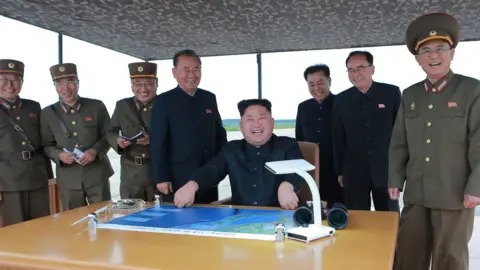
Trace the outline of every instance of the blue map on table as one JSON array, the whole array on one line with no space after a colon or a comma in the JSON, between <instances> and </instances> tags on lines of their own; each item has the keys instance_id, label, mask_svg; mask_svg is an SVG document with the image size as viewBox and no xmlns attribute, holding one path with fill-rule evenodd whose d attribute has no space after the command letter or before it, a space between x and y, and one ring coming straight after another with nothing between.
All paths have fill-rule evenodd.
<instances>
[{"instance_id":1,"label":"blue map on table","mask_svg":"<svg viewBox=\"0 0 480 270\"><path fill-rule=\"evenodd\" d=\"M284 224L287 229L295 227L293 220L293 215L294 211L232 208L206 207L195 206L184 208L178 208L172 205L158 205L128 215L116 218L102 224L99 224L99 228L167 233L198 235L267 240L273 240L275 233L275 226L278 222Z\"/></svg>"}]
</instances>

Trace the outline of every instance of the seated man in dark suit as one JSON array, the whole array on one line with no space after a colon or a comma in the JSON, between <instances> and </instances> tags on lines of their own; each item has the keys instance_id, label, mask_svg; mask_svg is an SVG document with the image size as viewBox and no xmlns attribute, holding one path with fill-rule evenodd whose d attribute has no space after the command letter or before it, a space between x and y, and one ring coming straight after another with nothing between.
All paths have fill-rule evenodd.
<instances>
[{"instance_id":1,"label":"seated man in dark suit","mask_svg":"<svg viewBox=\"0 0 480 270\"><path fill-rule=\"evenodd\" d=\"M266 162L294 159L304 159L295 139L287 137L273 135L274 121L271 114L271 103L265 99L252 99L239 102L238 107L241 117L240 126L244 139L231 141L227 143L217 156L194 173L189 181L175 193L174 202L177 207L189 206L194 202L195 194L199 189L217 186L228 174L232 193L232 205L283 207L290 210L298 207L299 200L297 194L304 180L296 174L286 175L274 175L264 167Z\"/></svg>"}]
</instances>

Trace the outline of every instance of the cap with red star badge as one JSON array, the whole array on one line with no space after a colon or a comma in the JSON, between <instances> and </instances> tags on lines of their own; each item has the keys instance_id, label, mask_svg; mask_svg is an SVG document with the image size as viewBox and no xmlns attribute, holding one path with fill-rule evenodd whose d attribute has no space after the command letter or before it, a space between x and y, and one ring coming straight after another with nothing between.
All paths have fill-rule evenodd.
<instances>
[{"instance_id":1,"label":"cap with red star badge","mask_svg":"<svg viewBox=\"0 0 480 270\"><path fill-rule=\"evenodd\" d=\"M61 64L55 65L50 68L50 71L52 78L54 81L65 78L77 78L78 76L76 65L71 63L64 63L66 64Z\"/></svg>"},{"instance_id":2,"label":"cap with red star badge","mask_svg":"<svg viewBox=\"0 0 480 270\"><path fill-rule=\"evenodd\" d=\"M128 65L129 69L130 77L131 79L140 78L157 78L157 65L156 63L146 62L137 62L135 63L131 63Z\"/></svg>"},{"instance_id":3,"label":"cap with red star badge","mask_svg":"<svg viewBox=\"0 0 480 270\"><path fill-rule=\"evenodd\" d=\"M7 59L0 59L0 73L7 73L16 74L20 76L23 80L24 72L24 63L21 62L17 60Z\"/></svg>"},{"instance_id":4,"label":"cap with red star badge","mask_svg":"<svg viewBox=\"0 0 480 270\"><path fill-rule=\"evenodd\" d=\"M451 15L444 13L431 13L421 16L416 19L408 26L405 37L407 47L412 54L416 55L420 46L429 41L434 40L443 40L449 43L452 48L454 48L458 45L460 28L458 21Z\"/></svg>"}]
</instances>

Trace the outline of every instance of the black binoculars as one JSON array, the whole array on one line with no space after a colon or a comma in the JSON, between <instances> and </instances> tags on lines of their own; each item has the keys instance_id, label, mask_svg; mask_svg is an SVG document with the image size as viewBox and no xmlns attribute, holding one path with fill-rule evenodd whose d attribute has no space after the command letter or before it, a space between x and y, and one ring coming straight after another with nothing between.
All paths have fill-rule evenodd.
<instances>
[{"instance_id":1,"label":"black binoculars","mask_svg":"<svg viewBox=\"0 0 480 270\"><path fill-rule=\"evenodd\" d=\"M348 222L348 209L341 203L334 203L331 208L326 211L322 211L322 220L326 219L328 224L333 228L338 229L343 229L347 226ZM313 224L314 220L313 209L313 205L311 201L307 202L307 206L303 206L296 209L293 215L293 219L294 223L298 226L308 226L308 224Z\"/></svg>"}]
</instances>

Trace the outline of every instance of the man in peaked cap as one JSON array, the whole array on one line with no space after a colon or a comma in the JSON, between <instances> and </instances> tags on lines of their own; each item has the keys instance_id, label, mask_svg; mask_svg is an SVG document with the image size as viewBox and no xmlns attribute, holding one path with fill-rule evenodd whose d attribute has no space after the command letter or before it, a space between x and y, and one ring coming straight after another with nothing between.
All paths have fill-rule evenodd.
<instances>
[{"instance_id":1,"label":"man in peaked cap","mask_svg":"<svg viewBox=\"0 0 480 270\"><path fill-rule=\"evenodd\" d=\"M475 79L454 73L450 68L459 39L459 26L455 18L447 14L435 13L422 16L411 23L406 32L406 42L408 48L426 74L426 78L404 90L402 103L395 124L389 151L389 194L392 199L399 199L399 193L403 191L405 205L401 213L397 251L394 269L411 270L424 270L430 269L439 270L443 269L467 270L469 260L468 243L472 235L474 218L474 207L480 205L480 81Z\"/></svg>"},{"instance_id":2,"label":"man in peaked cap","mask_svg":"<svg viewBox=\"0 0 480 270\"><path fill-rule=\"evenodd\" d=\"M2 59L0 63L0 150L0 205L0 217L4 220L0 226L6 226L36 218L49 215L49 202L48 179L53 178L51 164L42 154L40 130L40 120L41 108L38 102L27 99L20 98L19 95L22 89L24 72L24 64L18 60Z\"/></svg>"},{"instance_id":3,"label":"man in peaked cap","mask_svg":"<svg viewBox=\"0 0 480 270\"><path fill-rule=\"evenodd\" d=\"M61 100L42 109L41 124L41 131L45 154L56 163L56 169L57 183L59 187L63 211L111 199L109 177L114 174L107 154L109 147L106 137L107 128L110 118L109 114L103 102L99 100L81 97L78 95L79 83L76 65L69 63L51 66L50 71L57 92Z\"/></svg>"},{"instance_id":4,"label":"man in peaked cap","mask_svg":"<svg viewBox=\"0 0 480 270\"><path fill-rule=\"evenodd\" d=\"M153 101L155 100L158 86L157 71L157 67L156 63L142 62L128 64L130 74L131 88L134 96L118 100L109 126L108 139L109 144L117 153L121 155L121 174L120 195L122 199L129 198L153 201L155 197L155 188L151 180L151 165L148 151L149 141L150 120Z\"/></svg>"}]
</instances>

